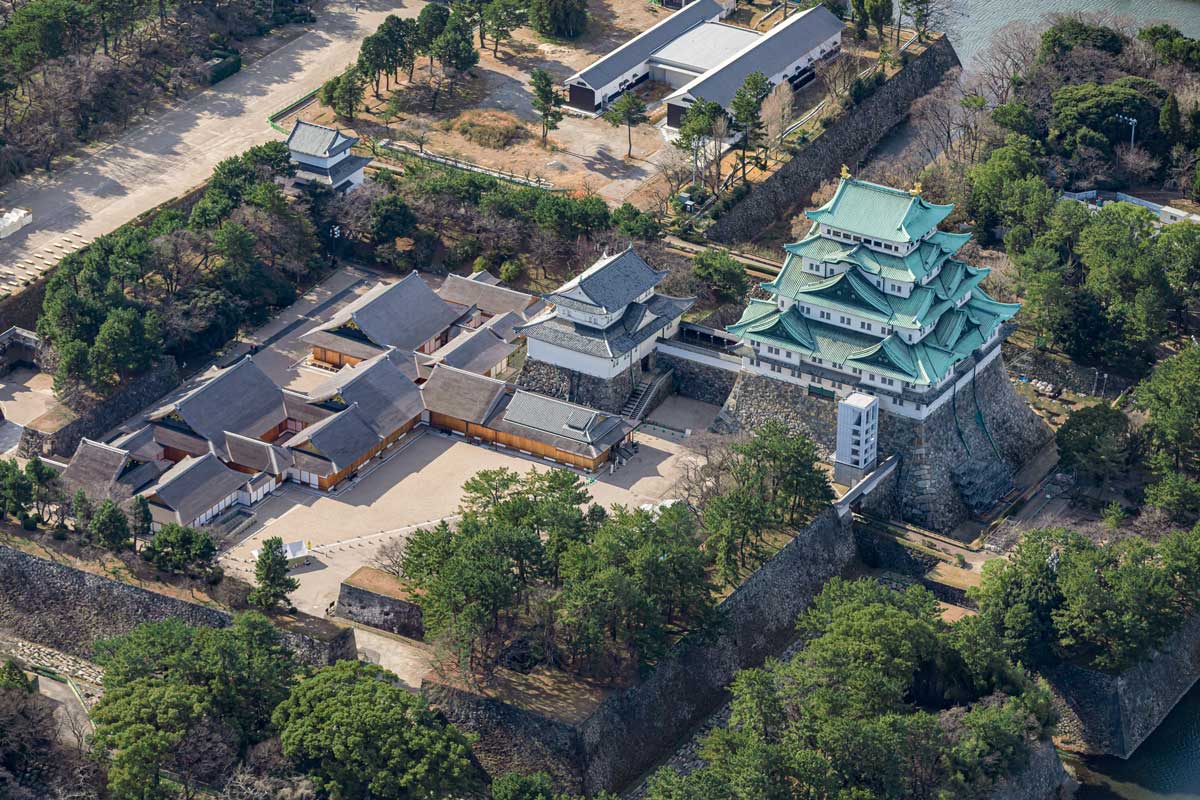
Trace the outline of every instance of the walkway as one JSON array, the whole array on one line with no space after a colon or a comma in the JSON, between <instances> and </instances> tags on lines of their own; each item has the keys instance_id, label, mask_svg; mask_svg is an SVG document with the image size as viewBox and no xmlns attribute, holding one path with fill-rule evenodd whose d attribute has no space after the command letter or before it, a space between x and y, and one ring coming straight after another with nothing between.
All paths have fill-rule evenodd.
<instances>
[{"instance_id":1,"label":"walkway","mask_svg":"<svg viewBox=\"0 0 1200 800\"><path fill-rule=\"evenodd\" d=\"M267 115L317 87L355 61L360 41L375 30L388 14L415 17L424 3L420 0L329 0L319 12L317 23L308 32L286 44L235 75L122 136L119 140L49 174L40 171L6 186L0 205L31 208L35 222L13 237L0 241L0 290L12 288L11 280L23 281L48 269L62 256L206 180L217 162L279 136L267 125Z\"/></svg>"}]
</instances>

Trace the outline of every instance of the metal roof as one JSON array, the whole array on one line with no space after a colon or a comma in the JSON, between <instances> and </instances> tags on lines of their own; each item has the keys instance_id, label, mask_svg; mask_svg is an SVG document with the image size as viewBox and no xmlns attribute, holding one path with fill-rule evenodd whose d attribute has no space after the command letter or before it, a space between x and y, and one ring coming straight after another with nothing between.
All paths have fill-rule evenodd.
<instances>
[{"instance_id":1,"label":"metal roof","mask_svg":"<svg viewBox=\"0 0 1200 800\"><path fill-rule=\"evenodd\" d=\"M561 286L554 292L545 296L547 300L555 304L578 310L603 314L619 311L658 284L667 275L665 271L657 271L645 262L630 246L620 253L602 258L582 273Z\"/></svg>"},{"instance_id":2,"label":"metal roof","mask_svg":"<svg viewBox=\"0 0 1200 800\"><path fill-rule=\"evenodd\" d=\"M615 429L620 427L622 420L619 416L608 414L576 404L523 390L517 390L503 413L503 419L510 423L593 447L607 441Z\"/></svg>"},{"instance_id":3,"label":"metal roof","mask_svg":"<svg viewBox=\"0 0 1200 800\"><path fill-rule=\"evenodd\" d=\"M606 55L570 78L568 82L580 80L598 91L622 75L647 61L654 52L667 45L695 26L720 16L723 8L716 0L695 0Z\"/></svg>"},{"instance_id":4,"label":"metal roof","mask_svg":"<svg viewBox=\"0 0 1200 800\"><path fill-rule=\"evenodd\" d=\"M665 63L701 74L715 67L750 44L762 38L763 34L744 28L718 22L708 21L694 27L652 54L651 61L658 63Z\"/></svg>"},{"instance_id":5,"label":"metal roof","mask_svg":"<svg viewBox=\"0 0 1200 800\"><path fill-rule=\"evenodd\" d=\"M794 15L702 75L668 96L667 101L684 96L716 102L727 108L748 74L758 70L770 78L842 30L843 22L822 4Z\"/></svg>"},{"instance_id":6,"label":"metal roof","mask_svg":"<svg viewBox=\"0 0 1200 800\"><path fill-rule=\"evenodd\" d=\"M833 197L824 205L805 214L811 219L834 228L873 239L881 239L896 242L919 241L949 215L954 208L952 204L932 204L912 192L849 178L842 178Z\"/></svg>"},{"instance_id":7,"label":"metal roof","mask_svg":"<svg viewBox=\"0 0 1200 800\"><path fill-rule=\"evenodd\" d=\"M287 146L291 152L322 158L326 158L344 151L358 142L357 138L347 136L338 130L297 119L288 137Z\"/></svg>"}]
</instances>

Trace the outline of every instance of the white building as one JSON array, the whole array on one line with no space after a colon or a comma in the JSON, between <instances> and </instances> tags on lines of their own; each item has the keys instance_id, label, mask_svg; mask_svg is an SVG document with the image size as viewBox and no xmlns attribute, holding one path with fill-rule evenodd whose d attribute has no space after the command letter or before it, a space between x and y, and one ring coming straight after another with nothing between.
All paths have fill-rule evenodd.
<instances>
[{"instance_id":1,"label":"white building","mask_svg":"<svg viewBox=\"0 0 1200 800\"><path fill-rule=\"evenodd\" d=\"M545 298L553 307L517 330L527 338L528 358L596 378L608 380L629 371L648 372L653 368L651 357L659 337L668 338L676 333L683 313L693 304L694 299L669 297L655 292L655 287L667 275L650 267L631 247L621 253L604 258Z\"/></svg>"},{"instance_id":2,"label":"white building","mask_svg":"<svg viewBox=\"0 0 1200 800\"><path fill-rule=\"evenodd\" d=\"M667 126L677 128L688 107L699 98L717 102L728 111L734 94L751 72L760 71L776 84L787 79L796 89L814 77L813 64L839 52L843 23L822 5L793 15L764 34L745 28L721 23L735 5L717 0L696 0L576 74L567 80L568 106L590 113L600 112L621 93L648 79L664 83L677 90L667 98Z\"/></svg>"},{"instance_id":3,"label":"white building","mask_svg":"<svg viewBox=\"0 0 1200 800\"><path fill-rule=\"evenodd\" d=\"M873 469L877 459L878 435L878 399L856 391L839 402L834 471L834 481L846 486L852 486Z\"/></svg>"},{"instance_id":4,"label":"white building","mask_svg":"<svg viewBox=\"0 0 1200 800\"><path fill-rule=\"evenodd\" d=\"M353 155L351 151L359 139L345 135L341 131L303 121L297 121L287 139L291 159L297 166L296 176L299 180L327 185L339 192L352 191L364 182L364 168L372 159Z\"/></svg>"}]
</instances>

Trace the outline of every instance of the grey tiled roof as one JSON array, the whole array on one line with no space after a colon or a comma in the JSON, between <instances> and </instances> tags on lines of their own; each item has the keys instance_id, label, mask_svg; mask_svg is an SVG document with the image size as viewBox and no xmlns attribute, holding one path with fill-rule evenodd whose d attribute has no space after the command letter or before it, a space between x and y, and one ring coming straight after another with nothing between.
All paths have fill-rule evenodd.
<instances>
[{"instance_id":1,"label":"grey tiled roof","mask_svg":"<svg viewBox=\"0 0 1200 800\"><path fill-rule=\"evenodd\" d=\"M296 171L296 177L301 179L336 187L356 172L364 168L371 163L372 159L367 157L349 155L326 169L318 169L310 165L300 164Z\"/></svg>"},{"instance_id":2,"label":"grey tiled roof","mask_svg":"<svg viewBox=\"0 0 1200 800\"><path fill-rule=\"evenodd\" d=\"M492 413L507 389L507 383L443 365L434 366L431 376L420 388L426 409L432 412L482 425Z\"/></svg>"},{"instance_id":3,"label":"grey tiled roof","mask_svg":"<svg viewBox=\"0 0 1200 800\"><path fill-rule=\"evenodd\" d=\"M431 359L459 369L482 374L499 364L516 350L516 346L507 342L487 327L465 331L432 354Z\"/></svg>"},{"instance_id":4,"label":"grey tiled roof","mask_svg":"<svg viewBox=\"0 0 1200 800\"><path fill-rule=\"evenodd\" d=\"M286 418L282 390L246 356L235 364L218 372L190 391L180 399L152 413L150 418L171 425L170 417L176 413L188 427L218 448L223 448L225 430L257 439Z\"/></svg>"},{"instance_id":5,"label":"grey tiled roof","mask_svg":"<svg viewBox=\"0 0 1200 800\"><path fill-rule=\"evenodd\" d=\"M812 50L843 28L843 22L823 5L819 5L798 13L773 28L759 39L670 95L668 99L689 95L718 103L727 108L735 93L750 73L760 71L769 77L779 72L801 56Z\"/></svg>"},{"instance_id":6,"label":"grey tiled roof","mask_svg":"<svg viewBox=\"0 0 1200 800\"><path fill-rule=\"evenodd\" d=\"M358 140L344 134L337 130L298 119L287 139L287 145L290 151L321 158L332 156L353 146Z\"/></svg>"},{"instance_id":7,"label":"grey tiled roof","mask_svg":"<svg viewBox=\"0 0 1200 800\"><path fill-rule=\"evenodd\" d=\"M658 284L668 273L654 270L631 247L620 253L602 259L546 297L552 303L574 309L596 313L609 313L618 311Z\"/></svg>"},{"instance_id":8,"label":"grey tiled roof","mask_svg":"<svg viewBox=\"0 0 1200 800\"><path fill-rule=\"evenodd\" d=\"M583 325L554 315L542 318L517 329L527 337L588 355L606 358L611 358L628 353L648 338L656 335L694 304L694 299L676 298L655 294L645 303L630 303L621 319L606 330Z\"/></svg>"},{"instance_id":9,"label":"grey tiled roof","mask_svg":"<svg viewBox=\"0 0 1200 800\"><path fill-rule=\"evenodd\" d=\"M545 443L563 450L593 458L621 441L632 428L623 418L582 406L518 389L504 410L488 423L489 427Z\"/></svg>"},{"instance_id":10,"label":"grey tiled roof","mask_svg":"<svg viewBox=\"0 0 1200 800\"><path fill-rule=\"evenodd\" d=\"M599 89L648 60L651 54L670 43L692 27L720 15L722 8L715 0L695 0L619 47L570 78L568 82L581 79L594 89Z\"/></svg>"},{"instance_id":11,"label":"grey tiled roof","mask_svg":"<svg viewBox=\"0 0 1200 800\"><path fill-rule=\"evenodd\" d=\"M443 331L471 309L445 301L432 291L415 270L400 281L390 284L380 284L336 313L331 320L299 338L307 343L316 344L318 340L312 336L319 332L332 332L349 339L356 338L338 330L353 324L367 341L379 347L391 346L401 350L412 350Z\"/></svg>"},{"instance_id":12,"label":"grey tiled roof","mask_svg":"<svg viewBox=\"0 0 1200 800\"><path fill-rule=\"evenodd\" d=\"M174 521L187 525L231 495L247 483L249 476L235 471L226 466L211 453L197 458L187 457L161 476L157 484L145 493L157 497L157 502L173 512Z\"/></svg>"},{"instance_id":13,"label":"grey tiled roof","mask_svg":"<svg viewBox=\"0 0 1200 800\"><path fill-rule=\"evenodd\" d=\"M356 405L351 405L346 409L300 431L285 444L287 448L297 454L307 447L333 463L335 472L348 467L379 444L381 437L375 432Z\"/></svg>"},{"instance_id":14,"label":"grey tiled roof","mask_svg":"<svg viewBox=\"0 0 1200 800\"><path fill-rule=\"evenodd\" d=\"M225 438L228 460L234 464L274 475L282 475L291 465L291 457L286 448L235 434L227 433Z\"/></svg>"},{"instance_id":15,"label":"grey tiled roof","mask_svg":"<svg viewBox=\"0 0 1200 800\"><path fill-rule=\"evenodd\" d=\"M473 305L487 314L496 315L508 312L524 313L526 309L538 299L534 295L471 278L450 274L436 293L444 299L465 306Z\"/></svg>"},{"instance_id":16,"label":"grey tiled roof","mask_svg":"<svg viewBox=\"0 0 1200 800\"><path fill-rule=\"evenodd\" d=\"M506 342L513 342L519 335L516 329L525 323L525 319L519 315L509 312L492 317L487 320L482 327L490 330Z\"/></svg>"},{"instance_id":17,"label":"grey tiled roof","mask_svg":"<svg viewBox=\"0 0 1200 800\"><path fill-rule=\"evenodd\" d=\"M420 390L413 381L416 371L410 355L396 350L392 350L357 365L344 367L328 381L310 393L309 397L313 402L326 403L340 398L344 405L357 405L358 411L380 438L387 437L422 413L423 407Z\"/></svg>"}]
</instances>

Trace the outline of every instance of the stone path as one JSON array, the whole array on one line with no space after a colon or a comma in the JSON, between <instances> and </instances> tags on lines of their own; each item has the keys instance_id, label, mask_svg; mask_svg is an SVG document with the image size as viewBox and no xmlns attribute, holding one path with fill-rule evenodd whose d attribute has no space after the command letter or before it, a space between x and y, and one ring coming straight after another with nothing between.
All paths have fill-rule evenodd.
<instances>
[{"instance_id":1,"label":"stone path","mask_svg":"<svg viewBox=\"0 0 1200 800\"><path fill-rule=\"evenodd\" d=\"M103 670L97 665L91 662L54 649L13 637L6 634L0 634L0 657L11 656L26 664L44 668L80 681L85 685L80 687L89 706L98 700L103 679Z\"/></svg>"}]
</instances>

